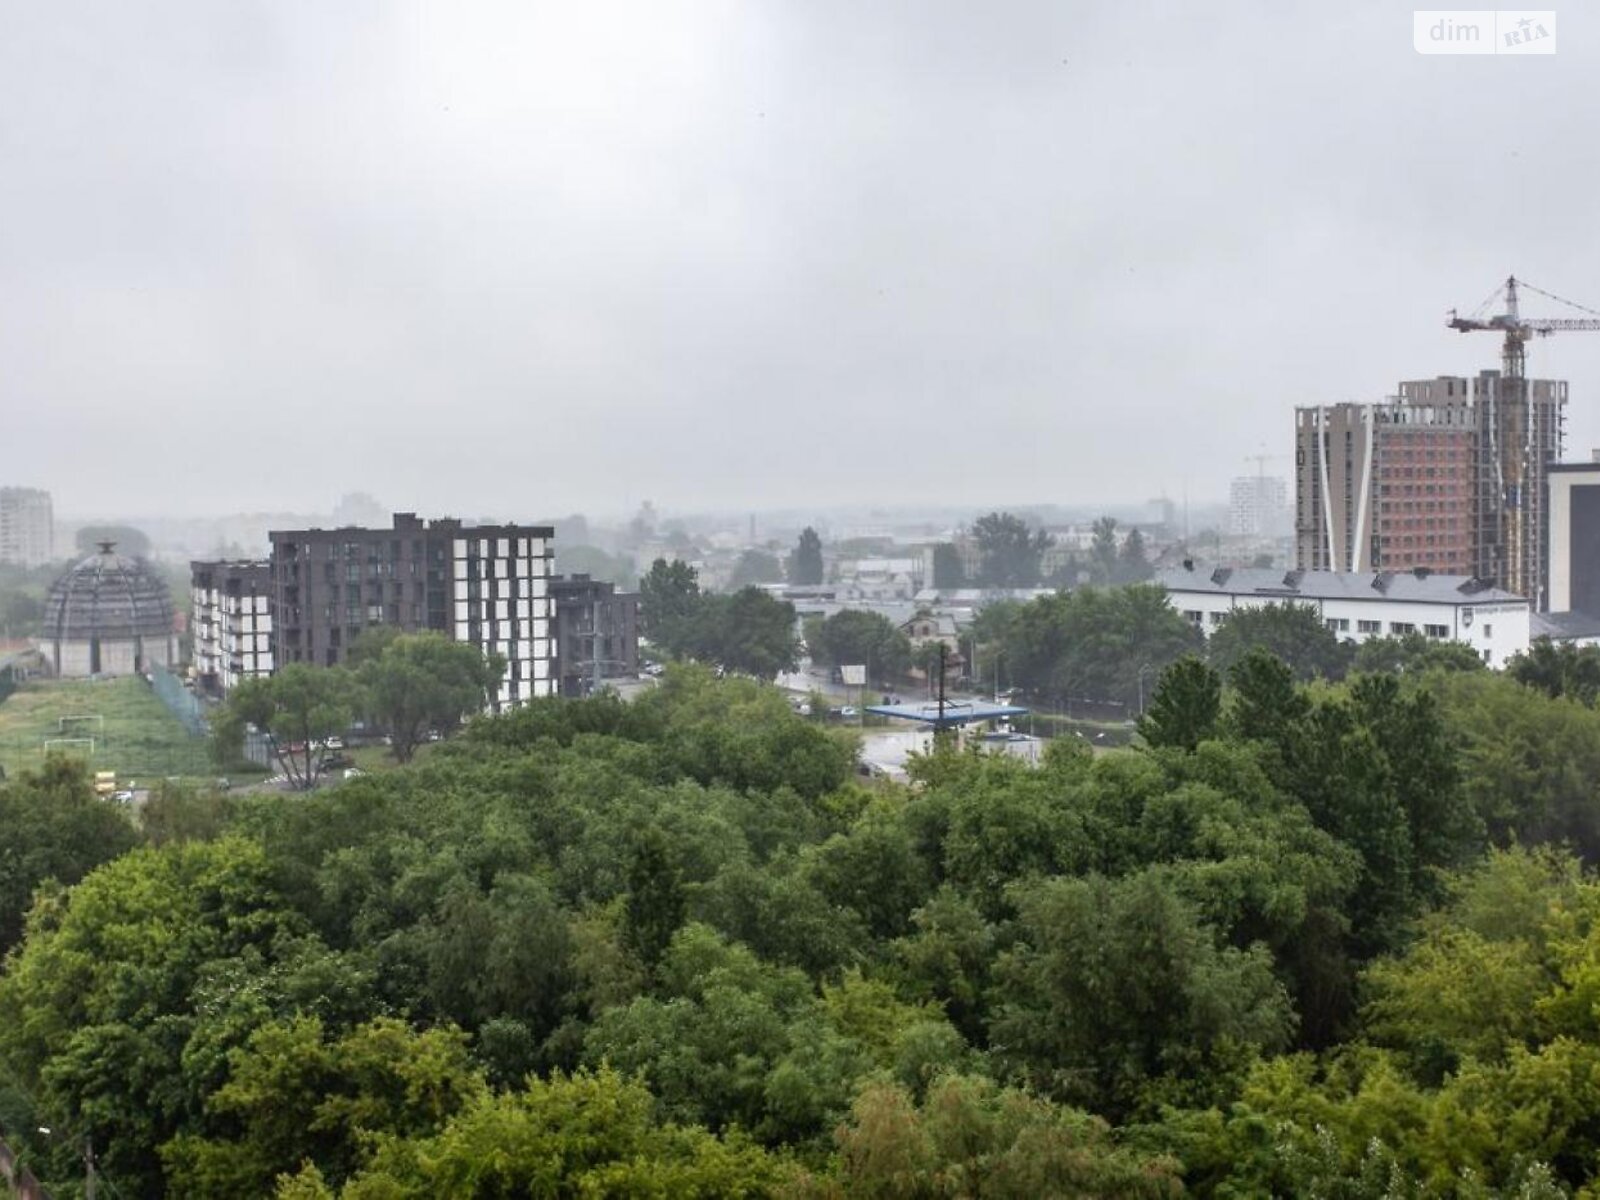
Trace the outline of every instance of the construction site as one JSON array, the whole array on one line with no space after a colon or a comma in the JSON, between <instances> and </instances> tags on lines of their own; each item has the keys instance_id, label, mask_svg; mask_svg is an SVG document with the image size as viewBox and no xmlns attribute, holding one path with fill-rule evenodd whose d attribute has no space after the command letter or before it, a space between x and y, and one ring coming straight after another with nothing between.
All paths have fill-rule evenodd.
<instances>
[{"instance_id":1,"label":"construction site","mask_svg":"<svg viewBox=\"0 0 1600 1200\"><path fill-rule=\"evenodd\" d=\"M1567 382L1527 376L1527 341L1565 331L1600 331L1600 312L1534 287L1512 276L1470 313L1449 312L1446 326L1457 331L1502 334L1501 366L1470 377L1448 376L1399 383L1397 393L1380 402L1306 406L1296 409L1295 492L1296 561L1300 569L1365 572L1426 570L1472 577L1527 597L1539 612L1550 607L1548 470L1562 459ZM1530 292L1583 316L1527 317L1521 311L1521 293Z\"/></svg>"}]
</instances>

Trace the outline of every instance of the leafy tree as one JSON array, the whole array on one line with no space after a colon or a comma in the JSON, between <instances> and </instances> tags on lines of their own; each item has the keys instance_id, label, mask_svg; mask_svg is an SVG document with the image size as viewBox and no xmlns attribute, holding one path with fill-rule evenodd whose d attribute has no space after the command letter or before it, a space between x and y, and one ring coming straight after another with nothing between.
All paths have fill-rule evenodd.
<instances>
[{"instance_id":1,"label":"leafy tree","mask_svg":"<svg viewBox=\"0 0 1600 1200\"><path fill-rule=\"evenodd\" d=\"M345 668L323 668L304 663L288 663L272 675L246 680L233 690L224 705L224 728L250 723L267 734L273 757L282 764L292 785L304 791L314 787L320 775L321 742L348 729L363 699L356 677Z\"/></svg>"},{"instance_id":2,"label":"leafy tree","mask_svg":"<svg viewBox=\"0 0 1600 1200\"><path fill-rule=\"evenodd\" d=\"M1292 669L1283 660L1264 648L1252 647L1229 668L1230 699L1226 721L1229 731L1240 740L1264 740L1283 752L1296 731L1297 724L1309 715L1312 703L1296 685Z\"/></svg>"},{"instance_id":3,"label":"leafy tree","mask_svg":"<svg viewBox=\"0 0 1600 1200\"><path fill-rule=\"evenodd\" d=\"M788 1173L780 1161L735 1132L719 1140L701 1127L660 1122L650 1091L606 1065L594 1070L529 1079L522 1090L500 1093L482 1091L431 1136L381 1141L368 1168L338 1194L348 1200L395 1198L534 1196L759 1196L773 1193ZM302 1191L278 1193L310 1200L330 1200L335 1195L312 1166L295 1183Z\"/></svg>"},{"instance_id":4,"label":"leafy tree","mask_svg":"<svg viewBox=\"0 0 1600 1200\"><path fill-rule=\"evenodd\" d=\"M986 608L976 632L991 658L998 651L1015 683L1040 695L1073 698L1085 697L1132 706L1138 699L1141 682L1179 658L1200 648L1203 636L1168 603L1164 589L1149 584L1110 589L1087 588L1040 598L993 614Z\"/></svg>"},{"instance_id":5,"label":"leafy tree","mask_svg":"<svg viewBox=\"0 0 1600 1200\"><path fill-rule=\"evenodd\" d=\"M1104 516L1094 521L1090 553L1090 567L1094 582L1102 586L1108 586L1119 582L1120 570L1116 530L1117 521L1109 516Z\"/></svg>"},{"instance_id":6,"label":"leafy tree","mask_svg":"<svg viewBox=\"0 0 1600 1200\"><path fill-rule=\"evenodd\" d=\"M702 597L692 615L682 647L684 653L705 662L718 664L728 670L769 680L782 671L793 670L798 662L798 638L795 632L795 610L791 603L779 600L752 586L729 595Z\"/></svg>"},{"instance_id":7,"label":"leafy tree","mask_svg":"<svg viewBox=\"0 0 1600 1200\"><path fill-rule=\"evenodd\" d=\"M1234 609L1226 614L1220 626L1211 633L1207 653L1213 665L1225 673L1250 650L1257 647L1267 650L1289 665L1298 680L1317 678L1342 679L1353 651L1325 626L1315 606L1287 602Z\"/></svg>"},{"instance_id":8,"label":"leafy tree","mask_svg":"<svg viewBox=\"0 0 1600 1200\"><path fill-rule=\"evenodd\" d=\"M967 586L966 574L961 556L954 543L942 542L934 546L933 553L931 586L937 589L958 589Z\"/></svg>"},{"instance_id":9,"label":"leafy tree","mask_svg":"<svg viewBox=\"0 0 1600 1200\"><path fill-rule=\"evenodd\" d=\"M337 1183L353 1174L365 1157L365 1149L380 1137L405 1137L431 1133L484 1091L483 1079L471 1064L463 1035L449 1028L417 1032L395 1018L379 1018L331 1041L320 1018L304 1016L264 1024L229 1055L229 1079L206 1098L207 1115L226 1136L180 1135L163 1147L164 1164L174 1195L220 1198L266 1194L276 1178L312 1162L320 1178Z\"/></svg>"},{"instance_id":10,"label":"leafy tree","mask_svg":"<svg viewBox=\"0 0 1600 1200\"><path fill-rule=\"evenodd\" d=\"M427 631L395 637L376 658L363 664L358 672L367 710L390 734L394 759L408 763L430 730L449 731L466 717L483 711L506 666L500 654L485 655L474 645L454 641L439 632Z\"/></svg>"},{"instance_id":11,"label":"leafy tree","mask_svg":"<svg viewBox=\"0 0 1600 1200\"><path fill-rule=\"evenodd\" d=\"M1119 557L1116 583L1135 583L1146 582L1153 577L1154 569L1148 560L1143 536L1140 530L1133 528L1129 533L1123 544Z\"/></svg>"},{"instance_id":12,"label":"leafy tree","mask_svg":"<svg viewBox=\"0 0 1600 1200\"><path fill-rule=\"evenodd\" d=\"M96 796L84 767L72 760L51 755L37 771L24 771L18 778L0 786L0 957L20 939L24 919L36 888L47 881L70 886L100 864L115 858L138 843L139 837L124 811L114 803Z\"/></svg>"},{"instance_id":13,"label":"leafy tree","mask_svg":"<svg viewBox=\"0 0 1600 1200\"><path fill-rule=\"evenodd\" d=\"M1054 543L1053 537L1043 530L1031 530L1026 521L1010 513L994 512L978 519L971 530L980 554L978 585L986 587L1017 588L1036 586L1040 582L1042 556Z\"/></svg>"},{"instance_id":14,"label":"leafy tree","mask_svg":"<svg viewBox=\"0 0 1600 1200\"><path fill-rule=\"evenodd\" d=\"M839 1150L833 1177L804 1179L793 1191L798 1197L869 1196L979 1196L1018 1200L1047 1196L1170 1198L1183 1194L1176 1160L1144 1155L1116 1144L1106 1123L1080 1110L1059 1107L1023 1091L1001 1087L981 1076L949 1074L937 1080L920 1106L907 1090L891 1083L869 1083L854 1100L850 1120L836 1132Z\"/></svg>"},{"instance_id":15,"label":"leafy tree","mask_svg":"<svg viewBox=\"0 0 1600 1200\"><path fill-rule=\"evenodd\" d=\"M758 584L781 582L783 578L783 566L777 555L765 550L750 548L742 552L730 576L730 588L735 590Z\"/></svg>"},{"instance_id":16,"label":"leafy tree","mask_svg":"<svg viewBox=\"0 0 1600 1200\"><path fill-rule=\"evenodd\" d=\"M1353 669L1360 673L1420 674L1431 670L1452 671L1480 671L1486 669L1484 662L1471 646L1452 640L1437 640L1416 632L1392 637L1370 638L1361 644L1355 652Z\"/></svg>"},{"instance_id":17,"label":"leafy tree","mask_svg":"<svg viewBox=\"0 0 1600 1200\"><path fill-rule=\"evenodd\" d=\"M1577 647L1570 643L1554 644L1548 637L1533 640L1527 652L1514 657L1506 669L1512 678L1553 698L1568 697L1593 708L1600 693L1600 647L1589 646Z\"/></svg>"},{"instance_id":18,"label":"leafy tree","mask_svg":"<svg viewBox=\"0 0 1600 1200\"><path fill-rule=\"evenodd\" d=\"M1019 945L1001 956L996 969L1003 997L991 1032L1003 1055L1036 1089L1063 1101L1088 1103L1098 1112L1122 1116L1181 1099L1203 1104L1230 1091L1232 1078L1248 1065L1254 1051L1279 1049L1287 1043L1294 1022L1291 1008L1263 947L1219 947L1212 931L1156 872L1148 871L1124 879L1060 878L1014 886L1019 915Z\"/></svg>"},{"instance_id":19,"label":"leafy tree","mask_svg":"<svg viewBox=\"0 0 1600 1200\"><path fill-rule=\"evenodd\" d=\"M378 661L395 641L404 635L404 629L396 624L377 624L366 626L350 644L343 663L351 670L358 670L371 662Z\"/></svg>"},{"instance_id":20,"label":"leafy tree","mask_svg":"<svg viewBox=\"0 0 1600 1200\"><path fill-rule=\"evenodd\" d=\"M701 596L696 570L681 560L656 559L648 572L640 581L640 599L639 620L642 633L651 640L669 648L681 637L683 629L695 614Z\"/></svg>"},{"instance_id":21,"label":"leafy tree","mask_svg":"<svg viewBox=\"0 0 1600 1200\"><path fill-rule=\"evenodd\" d=\"M824 564L821 539L814 528L808 526L801 533L789 563L789 581L797 586L813 586L822 584L824 576Z\"/></svg>"},{"instance_id":22,"label":"leafy tree","mask_svg":"<svg viewBox=\"0 0 1600 1200\"><path fill-rule=\"evenodd\" d=\"M0 976L0 1059L14 1078L37 1097L43 1113L70 1115L81 1134L92 1137L103 1170L123 1195L167 1195L158 1148L179 1132L226 1075L227 1054L262 1020L301 1005L309 1013L334 1012L352 995L357 1006L372 1003L347 966L308 937L304 921L287 908L263 849L237 838L130 851L35 910L28 936Z\"/></svg>"},{"instance_id":23,"label":"leafy tree","mask_svg":"<svg viewBox=\"0 0 1600 1200\"><path fill-rule=\"evenodd\" d=\"M908 638L893 622L880 613L851 609L845 609L818 623L808 638L813 661L830 665L861 664L867 666L869 680L877 682L898 678L904 674L911 661L911 646Z\"/></svg>"},{"instance_id":24,"label":"leafy tree","mask_svg":"<svg viewBox=\"0 0 1600 1200\"><path fill-rule=\"evenodd\" d=\"M1221 681L1216 672L1196 656L1189 655L1178 660L1164 670L1151 703L1139 720L1139 734L1150 746L1171 746L1191 751L1202 741L1215 734L1221 709Z\"/></svg>"},{"instance_id":25,"label":"leafy tree","mask_svg":"<svg viewBox=\"0 0 1600 1200\"><path fill-rule=\"evenodd\" d=\"M645 965L652 968L658 963L684 919L685 905L683 886L665 841L658 829L650 828L635 843L628 871L623 930L624 941Z\"/></svg>"},{"instance_id":26,"label":"leafy tree","mask_svg":"<svg viewBox=\"0 0 1600 1200\"><path fill-rule=\"evenodd\" d=\"M1490 838L1497 844L1569 843L1589 863L1600 861L1600 807L1594 803L1593 779L1600 778L1600 713L1565 698L1553 699L1508 677L1488 671L1435 676L1428 689L1439 702L1440 718L1456 738L1463 790L1472 811L1486 824Z\"/></svg>"}]
</instances>

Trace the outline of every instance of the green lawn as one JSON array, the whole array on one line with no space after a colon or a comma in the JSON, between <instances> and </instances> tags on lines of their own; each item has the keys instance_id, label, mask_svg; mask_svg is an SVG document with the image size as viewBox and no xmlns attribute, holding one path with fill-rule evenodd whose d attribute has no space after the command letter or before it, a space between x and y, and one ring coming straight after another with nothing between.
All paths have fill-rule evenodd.
<instances>
[{"instance_id":1,"label":"green lawn","mask_svg":"<svg viewBox=\"0 0 1600 1200\"><path fill-rule=\"evenodd\" d=\"M44 739L62 737L94 737L91 769L117 771L119 785L169 776L215 776L205 740L192 737L139 677L131 677L97 681L66 680L29 683L0 704L0 764L9 776L42 763ZM64 730L60 718L94 715L104 719L69 722ZM59 748L71 753L87 753L87 746Z\"/></svg>"}]
</instances>

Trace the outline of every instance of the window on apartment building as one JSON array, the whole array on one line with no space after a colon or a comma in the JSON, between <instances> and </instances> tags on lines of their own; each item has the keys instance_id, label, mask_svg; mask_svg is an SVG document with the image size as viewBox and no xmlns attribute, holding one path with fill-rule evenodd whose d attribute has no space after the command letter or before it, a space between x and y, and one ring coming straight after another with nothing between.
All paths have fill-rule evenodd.
<instances>
[{"instance_id":1,"label":"window on apartment building","mask_svg":"<svg viewBox=\"0 0 1600 1200\"><path fill-rule=\"evenodd\" d=\"M1345 618L1326 618L1324 624L1329 630L1335 632L1348 632L1350 624L1349 619Z\"/></svg>"},{"instance_id":2,"label":"window on apartment building","mask_svg":"<svg viewBox=\"0 0 1600 1200\"><path fill-rule=\"evenodd\" d=\"M1364 620L1357 620L1357 632L1363 634L1377 634L1381 633L1381 622L1376 620Z\"/></svg>"},{"instance_id":3,"label":"window on apartment building","mask_svg":"<svg viewBox=\"0 0 1600 1200\"><path fill-rule=\"evenodd\" d=\"M1186 610L1184 613L1185 618L1193 624L1200 625L1203 620L1203 613L1196 610Z\"/></svg>"},{"instance_id":4,"label":"window on apartment building","mask_svg":"<svg viewBox=\"0 0 1600 1200\"><path fill-rule=\"evenodd\" d=\"M1414 623L1406 622L1390 622L1390 633L1393 635L1401 635L1410 634L1416 632L1416 627Z\"/></svg>"},{"instance_id":5,"label":"window on apartment building","mask_svg":"<svg viewBox=\"0 0 1600 1200\"><path fill-rule=\"evenodd\" d=\"M1485 624L1482 628L1483 636L1488 638L1493 636L1493 627L1489 624Z\"/></svg>"},{"instance_id":6,"label":"window on apartment building","mask_svg":"<svg viewBox=\"0 0 1600 1200\"><path fill-rule=\"evenodd\" d=\"M1442 639L1448 637L1449 631L1445 625L1427 624L1423 627L1425 635L1432 638Z\"/></svg>"},{"instance_id":7,"label":"window on apartment building","mask_svg":"<svg viewBox=\"0 0 1600 1200\"><path fill-rule=\"evenodd\" d=\"M369 604L366 611L368 623L382 623L384 617L383 606L380 604Z\"/></svg>"}]
</instances>

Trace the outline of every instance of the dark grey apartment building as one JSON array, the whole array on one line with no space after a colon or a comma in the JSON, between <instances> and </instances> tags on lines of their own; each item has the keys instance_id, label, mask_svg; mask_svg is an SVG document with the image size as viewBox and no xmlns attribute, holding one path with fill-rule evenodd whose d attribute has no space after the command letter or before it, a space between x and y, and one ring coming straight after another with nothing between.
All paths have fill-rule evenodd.
<instances>
[{"instance_id":1,"label":"dark grey apartment building","mask_svg":"<svg viewBox=\"0 0 1600 1200\"><path fill-rule=\"evenodd\" d=\"M554 603L550 593L553 527L508 524L473 525L454 519L421 520L413 513L396 513L390 529L362 528L271 531L273 647L278 665L296 662L335 665L343 662L353 641L370 625L392 625L406 632L433 630L502 656L508 666L494 701L499 708L555 693Z\"/></svg>"},{"instance_id":2,"label":"dark grey apartment building","mask_svg":"<svg viewBox=\"0 0 1600 1200\"><path fill-rule=\"evenodd\" d=\"M557 664L561 696L581 696L591 693L597 674L600 679L635 675L638 671L638 594L619 592L613 583L593 580L586 574L553 577L549 583L556 607Z\"/></svg>"}]
</instances>

